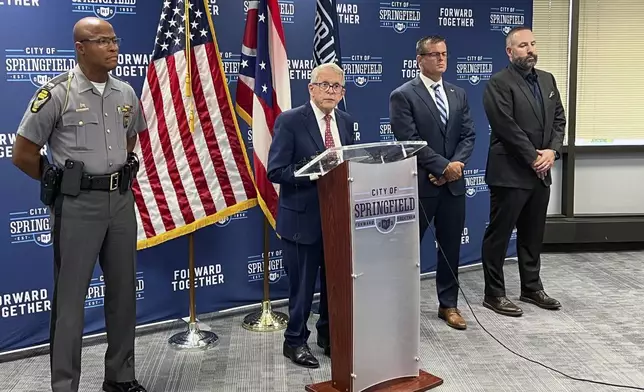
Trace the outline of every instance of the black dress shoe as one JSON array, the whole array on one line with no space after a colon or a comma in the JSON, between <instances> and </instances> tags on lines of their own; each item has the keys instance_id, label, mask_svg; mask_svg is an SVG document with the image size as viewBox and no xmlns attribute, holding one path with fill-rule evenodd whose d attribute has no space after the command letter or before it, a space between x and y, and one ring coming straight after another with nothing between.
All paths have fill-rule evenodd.
<instances>
[{"instance_id":1,"label":"black dress shoe","mask_svg":"<svg viewBox=\"0 0 644 392\"><path fill-rule=\"evenodd\" d=\"M102 387L104 392L147 392L147 390L142 386L136 380L127 382L117 382L105 380Z\"/></svg>"},{"instance_id":2,"label":"black dress shoe","mask_svg":"<svg viewBox=\"0 0 644 392\"><path fill-rule=\"evenodd\" d=\"M504 296L499 297L487 296L487 294L484 298L483 306L503 315L517 317L522 315L523 311L506 297Z\"/></svg>"},{"instance_id":3,"label":"black dress shoe","mask_svg":"<svg viewBox=\"0 0 644 392\"><path fill-rule=\"evenodd\" d=\"M534 304L542 308L552 310L560 309L561 305L556 299L550 297L546 294L544 290L533 292L522 292L519 299L522 301Z\"/></svg>"},{"instance_id":4,"label":"black dress shoe","mask_svg":"<svg viewBox=\"0 0 644 392\"><path fill-rule=\"evenodd\" d=\"M283 346L283 352L284 356L288 358L297 365L308 368L319 368L319 362L311 352L309 346L306 344L296 347L292 347L286 344L286 341Z\"/></svg>"},{"instance_id":5,"label":"black dress shoe","mask_svg":"<svg viewBox=\"0 0 644 392\"><path fill-rule=\"evenodd\" d=\"M317 345L324 350L324 355L329 356L330 358L331 347L329 339L327 338L322 337L318 336L317 341Z\"/></svg>"}]
</instances>

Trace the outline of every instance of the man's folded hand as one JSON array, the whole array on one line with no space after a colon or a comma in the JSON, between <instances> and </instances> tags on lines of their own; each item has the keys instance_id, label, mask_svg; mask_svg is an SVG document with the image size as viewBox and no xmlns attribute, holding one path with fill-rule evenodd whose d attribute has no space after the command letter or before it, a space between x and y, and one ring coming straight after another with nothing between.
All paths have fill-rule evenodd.
<instances>
[{"instance_id":1,"label":"man's folded hand","mask_svg":"<svg viewBox=\"0 0 644 392\"><path fill-rule=\"evenodd\" d=\"M447 181L445 177L444 176L438 179L435 176L431 174L430 173L429 178L430 182L434 185L436 186L440 186L444 185Z\"/></svg>"},{"instance_id":2,"label":"man's folded hand","mask_svg":"<svg viewBox=\"0 0 644 392\"><path fill-rule=\"evenodd\" d=\"M450 162L447 167L443 175L449 183L450 182L455 181L461 178L464 165L462 162L454 161L456 162Z\"/></svg>"},{"instance_id":3,"label":"man's folded hand","mask_svg":"<svg viewBox=\"0 0 644 392\"><path fill-rule=\"evenodd\" d=\"M555 159L555 154L553 150L536 150L539 155L537 159L533 163L533 169L538 173L545 173L553 167Z\"/></svg>"}]
</instances>

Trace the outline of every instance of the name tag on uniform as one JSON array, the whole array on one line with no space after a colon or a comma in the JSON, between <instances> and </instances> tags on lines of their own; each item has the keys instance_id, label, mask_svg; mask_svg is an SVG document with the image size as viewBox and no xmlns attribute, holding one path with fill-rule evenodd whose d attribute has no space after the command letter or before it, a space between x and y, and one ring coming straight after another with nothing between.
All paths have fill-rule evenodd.
<instances>
[{"instance_id":1,"label":"name tag on uniform","mask_svg":"<svg viewBox=\"0 0 644 392\"><path fill-rule=\"evenodd\" d=\"M79 105L79 108L75 109L76 112L82 112L89 111L89 109L85 104L81 102Z\"/></svg>"},{"instance_id":2,"label":"name tag on uniform","mask_svg":"<svg viewBox=\"0 0 644 392\"><path fill-rule=\"evenodd\" d=\"M131 120L132 114L132 106L130 105L123 105L125 106L120 106L116 109L121 113L122 117L123 127L128 129Z\"/></svg>"}]
</instances>

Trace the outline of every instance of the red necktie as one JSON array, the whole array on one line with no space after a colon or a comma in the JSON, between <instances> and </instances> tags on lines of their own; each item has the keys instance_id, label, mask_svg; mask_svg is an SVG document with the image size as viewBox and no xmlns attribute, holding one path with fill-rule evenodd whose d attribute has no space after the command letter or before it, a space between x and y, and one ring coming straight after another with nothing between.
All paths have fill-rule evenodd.
<instances>
[{"instance_id":1,"label":"red necktie","mask_svg":"<svg viewBox=\"0 0 644 392\"><path fill-rule=\"evenodd\" d=\"M326 123L325 139L324 143L326 148L330 148L335 147L334 141L333 138L331 131L331 127L330 125L331 119L330 115L326 114L324 118Z\"/></svg>"}]
</instances>

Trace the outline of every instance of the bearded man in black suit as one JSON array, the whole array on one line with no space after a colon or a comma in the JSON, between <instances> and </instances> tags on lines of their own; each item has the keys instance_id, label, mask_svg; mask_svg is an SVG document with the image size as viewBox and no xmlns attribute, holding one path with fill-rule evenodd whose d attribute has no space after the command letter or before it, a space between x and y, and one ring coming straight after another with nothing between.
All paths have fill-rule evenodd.
<instances>
[{"instance_id":1,"label":"bearded man in black suit","mask_svg":"<svg viewBox=\"0 0 644 392\"><path fill-rule=\"evenodd\" d=\"M485 112L492 129L486 171L486 181L490 190L490 217L483 241L482 254L485 282L484 306L500 314L511 316L521 316L522 310L507 298L504 285L503 265L513 228L517 228L517 249L521 286L520 300L547 309L560 309L560 303L545 293L540 277L540 256L552 180L551 171L555 160L559 159L563 141L566 119L559 92L552 74L535 68L538 56L535 39L531 29L524 27L516 27L509 32L506 39L506 51L511 64L491 77L486 86L483 101Z\"/></svg>"}]
</instances>

